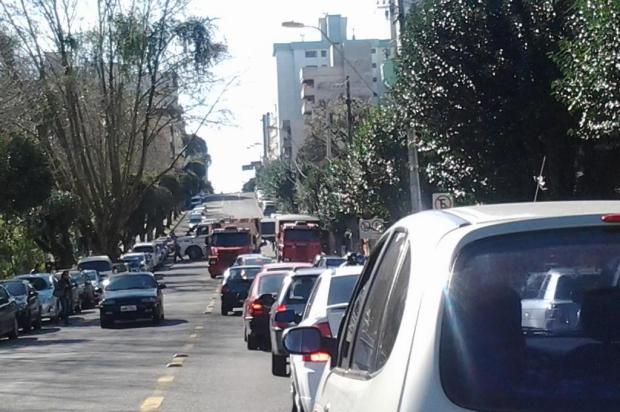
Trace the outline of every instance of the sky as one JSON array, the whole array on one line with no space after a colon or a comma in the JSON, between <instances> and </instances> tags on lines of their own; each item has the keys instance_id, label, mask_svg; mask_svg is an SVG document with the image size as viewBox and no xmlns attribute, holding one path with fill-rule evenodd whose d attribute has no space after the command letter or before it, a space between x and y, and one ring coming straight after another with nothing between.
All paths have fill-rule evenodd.
<instances>
[{"instance_id":1,"label":"sky","mask_svg":"<svg viewBox=\"0 0 620 412\"><path fill-rule=\"evenodd\" d=\"M230 114L223 124L202 126L197 133L206 140L213 161L208 175L217 193L239 191L244 182L254 176L254 171L242 171L241 165L261 159L262 154L262 127L261 118L264 113L276 111L277 95L277 84L275 59L272 55L273 43L279 42L306 41L318 40L321 33L312 29L293 29L281 27L281 22L293 20L310 25L318 25L318 19L326 14L340 14L348 19L348 37L354 32L357 38L389 38L389 24L382 9L376 6L384 0L217 0L193 0L187 14L207 16L215 19L217 38L227 43L229 56L214 68L213 73L224 84L236 76L235 83L224 92L218 108L227 110ZM212 90L212 100L219 94L219 90ZM187 131L194 132L196 125L190 124Z\"/></svg>"}]
</instances>

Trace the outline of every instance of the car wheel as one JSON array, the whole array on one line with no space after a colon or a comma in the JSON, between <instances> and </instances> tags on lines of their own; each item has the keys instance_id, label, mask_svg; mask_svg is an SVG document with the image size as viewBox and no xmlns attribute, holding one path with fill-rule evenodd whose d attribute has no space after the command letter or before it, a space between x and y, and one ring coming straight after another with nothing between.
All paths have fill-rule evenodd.
<instances>
[{"instance_id":1,"label":"car wheel","mask_svg":"<svg viewBox=\"0 0 620 412\"><path fill-rule=\"evenodd\" d=\"M153 317L153 324L155 324L156 325L161 323L162 317L162 313L161 308L159 308L154 312Z\"/></svg>"},{"instance_id":2,"label":"car wheel","mask_svg":"<svg viewBox=\"0 0 620 412\"><path fill-rule=\"evenodd\" d=\"M229 312L229 308L223 305L221 307L221 315L223 316L227 316Z\"/></svg>"},{"instance_id":3,"label":"car wheel","mask_svg":"<svg viewBox=\"0 0 620 412\"><path fill-rule=\"evenodd\" d=\"M247 335L247 349L250 350L258 350L260 346L259 343L260 341L259 337L251 334Z\"/></svg>"},{"instance_id":4,"label":"car wheel","mask_svg":"<svg viewBox=\"0 0 620 412\"><path fill-rule=\"evenodd\" d=\"M287 365L286 356L278 355L272 353L272 374L275 376L279 376L283 377L287 376Z\"/></svg>"},{"instance_id":5,"label":"car wheel","mask_svg":"<svg viewBox=\"0 0 620 412\"><path fill-rule=\"evenodd\" d=\"M27 316L26 320L24 323L23 329L24 333L28 332L33 329L33 325L32 314L30 311Z\"/></svg>"},{"instance_id":6,"label":"car wheel","mask_svg":"<svg viewBox=\"0 0 620 412\"><path fill-rule=\"evenodd\" d=\"M114 323L113 318L111 318L107 316L100 316L100 324L101 328L105 329L106 328L110 328L112 327Z\"/></svg>"},{"instance_id":7,"label":"car wheel","mask_svg":"<svg viewBox=\"0 0 620 412\"><path fill-rule=\"evenodd\" d=\"M187 250L187 254L192 261L200 259L202 256L202 251L197 247L192 247Z\"/></svg>"},{"instance_id":8,"label":"car wheel","mask_svg":"<svg viewBox=\"0 0 620 412\"><path fill-rule=\"evenodd\" d=\"M35 330L40 330L42 326L42 317L41 312L39 309L39 313L36 319L33 324Z\"/></svg>"},{"instance_id":9,"label":"car wheel","mask_svg":"<svg viewBox=\"0 0 620 412\"><path fill-rule=\"evenodd\" d=\"M14 340L18 338L19 334L19 327L17 319L14 319L14 323L12 331L8 334L8 338L11 340Z\"/></svg>"}]
</instances>

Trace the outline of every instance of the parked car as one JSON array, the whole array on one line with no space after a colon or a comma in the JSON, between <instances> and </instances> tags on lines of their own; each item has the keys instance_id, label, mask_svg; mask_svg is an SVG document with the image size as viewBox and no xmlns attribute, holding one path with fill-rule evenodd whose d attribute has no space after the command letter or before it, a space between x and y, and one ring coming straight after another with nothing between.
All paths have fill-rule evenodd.
<instances>
[{"instance_id":1,"label":"parked car","mask_svg":"<svg viewBox=\"0 0 620 412\"><path fill-rule=\"evenodd\" d=\"M102 292L102 287L103 289L102 282L103 278L99 274L97 271L91 270L84 270L83 272L87 279L91 283L93 290L93 296L95 304L99 302Z\"/></svg>"},{"instance_id":2,"label":"parked car","mask_svg":"<svg viewBox=\"0 0 620 412\"><path fill-rule=\"evenodd\" d=\"M104 290L103 299L100 304L100 324L102 328L112 327L117 320L150 320L155 324L159 324L164 318L164 302L162 289L167 288L165 284L157 282L152 273L145 272L143 273L135 273L119 274L110 278L108 283Z\"/></svg>"},{"instance_id":3,"label":"parked car","mask_svg":"<svg viewBox=\"0 0 620 412\"><path fill-rule=\"evenodd\" d=\"M330 353L331 367L325 369L317 391L313 411L447 411L468 410L539 411L546 410L613 411L620 403L618 366L620 362L620 292L615 281L619 270L620 241L620 203L588 201L491 205L423 212L399 221L383 235L372 252L354 291L337 339L323 337L318 328L305 326L289 329L284 336L284 345L290 353L304 355L322 352ZM522 326L522 301L530 274L563 269L578 271L588 266L598 285L582 295L578 330L548 334Z\"/></svg>"},{"instance_id":4,"label":"parked car","mask_svg":"<svg viewBox=\"0 0 620 412\"><path fill-rule=\"evenodd\" d=\"M153 270L153 263L152 259L148 259L146 253L142 252L131 252L133 253L128 253L121 256L121 261L128 267L128 271L133 272L149 272Z\"/></svg>"},{"instance_id":5,"label":"parked car","mask_svg":"<svg viewBox=\"0 0 620 412\"><path fill-rule=\"evenodd\" d=\"M275 301L284 279L288 273L287 271L271 271L258 273L252 284L247 297L244 303L243 311L244 325L244 338L247 343L248 350L254 350L259 348L270 349L269 324L269 313L272 305Z\"/></svg>"},{"instance_id":6,"label":"parked car","mask_svg":"<svg viewBox=\"0 0 620 412\"><path fill-rule=\"evenodd\" d=\"M246 265L259 266L263 266L267 264L271 264L273 262L272 258L258 254L242 254L237 257L235 261L234 265L242 266Z\"/></svg>"},{"instance_id":7,"label":"parked car","mask_svg":"<svg viewBox=\"0 0 620 412\"><path fill-rule=\"evenodd\" d=\"M272 374L276 376L286 376L287 372L287 362L288 354L282 344L282 333L288 328L298 323L303 313L311 291L317 278L323 271L323 269L317 268L301 268L294 272L291 270L284 280L276 302L275 302L270 311L270 332L272 359ZM290 311L294 314L293 319L282 321L275 318L278 314L286 311Z\"/></svg>"},{"instance_id":8,"label":"parked car","mask_svg":"<svg viewBox=\"0 0 620 412\"><path fill-rule=\"evenodd\" d=\"M340 256L332 255L327 255L323 256L318 254L316 258L315 257L314 267L326 269L331 268L335 268L340 266L346 262L346 258Z\"/></svg>"},{"instance_id":9,"label":"parked car","mask_svg":"<svg viewBox=\"0 0 620 412\"><path fill-rule=\"evenodd\" d=\"M347 307L354 288L362 270L361 265L351 267L345 267L324 271L318 278L309 297L299 326L313 326L319 329L324 337L337 337L340 323ZM291 374L291 381L293 404L293 409L302 412L311 412L317 388L325 366L330 359L327 353L321 352L308 355L290 355L289 359ZM287 322L294 322L297 315L290 309L277 315Z\"/></svg>"},{"instance_id":10,"label":"parked car","mask_svg":"<svg viewBox=\"0 0 620 412\"><path fill-rule=\"evenodd\" d=\"M188 222L188 228L191 230L198 225L203 222L203 216L201 212L194 212L189 215Z\"/></svg>"},{"instance_id":11,"label":"parked car","mask_svg":"<svg viewBox=\"0 0 620 412\"><path fill-rule=\"evenodd\" d=\"M252 282L256 276L261 270L261 266L233 266L226 270L222 284L220 288L221 298L221 313L224 317L235 308L241 308L248 295L248 291Z\"/></svg>"},{"instance_id":12,"label":"parked car","mask_svg":"<svg viewBox=\"0 0 620 412\"><path fill-rule=\"evenodd\" d=\"M113 264L111 259L108 256L103 255L99 256L92 256L81 258L78 262L77 266L78 270L94 270L98 271L100 275L109 276L113 274Z\"/></svg>"},{"instance_id":13,"label":"parked car","mask_svg":"<svg viewBox=\"0 0 620 412\"><path fill-rule=\"evenodd\" d=\"M280 262L276 263L271 263L263 265L263 271L287 271L296 270L302 268L311 268L312 264L304 262Z\"/></svg>"},{"instance_id":14,"label":"parked car","mask_svg":"<svg viewBox=\"0 0 620 412\"><path fill-rule=\"evenodd\" d=\"M24 280L13 279L2 281L0 283L14 299L17 304L18 308L17 314L19 327L25 332L35 329L40 329L42 324L42 310L37 291L32 287L30 283Z\"/></svg>"},{"instance_id":15,"label":"parked car","mask_svg":"<svg viewBox=\"0 0 620 412\"><path fill-rule=\"evenodd\" d=\"M14 298L10 296L9 292L5 288L4 286L0 285L0 338L5 336L11 339L17 339L19 335L18 312L18 306Z\"/></svg>"},{"instance_id":16,"label":"parked car","mask_svg":"<svg viewBox=\"0 0 620 412\"><path fill-rule=\"evenodd\" d=\"M137 243L131 248L131 253L144 253L146 257L147 265L152 270L158 267L162 263L163 263L160 259L160 255L155 244L152 242L140 242L142 243Z\"/></svg>"},{"instance_id":17,"label":"parked car","mask_svg":"<svg viewBox=\"0 0 620 412\"><path fill-rule=\"evenodd\" d=\"M38 293L38 298L41 304L42 314L42 318L46 319L46 318L53 322L57 322L61 311L59 299L54 296L54 290L56 283L56 279L54 275L47 273L40 273L38 274L29 274L16 276L15 279L19 279L28 281Z\"/></svg>"},{"instance_id":18,"label":"parked car","mask_svg":"<svg viewBox=\"0 0 620 412\"><path fill-rule=\"evenodd\" d=\"M73 281L77 284L77 289L80 301L80 308L90 308L95 306L96 302L95 293L95 289L92 283L89 279L85 271L70 271L70 276Z\"/></svg>"}]
</instances>

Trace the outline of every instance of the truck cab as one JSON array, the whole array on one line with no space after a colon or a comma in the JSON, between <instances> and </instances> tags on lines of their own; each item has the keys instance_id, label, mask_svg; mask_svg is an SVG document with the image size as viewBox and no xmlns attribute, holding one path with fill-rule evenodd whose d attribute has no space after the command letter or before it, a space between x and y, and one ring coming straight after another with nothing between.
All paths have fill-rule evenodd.
<instances>
[{"instance_id":1,"label":"truck cab","mask_svg":"<svg viewBox=\"0 0 620 412\"><path fill-rule=\"evenodd\" d=\"M277 252L279 261L308 262L313 262L314 257L321 253L322 246L321 243L321 231L318 222L298 221L291 223L283 223L279 228L277 238Z\"/></svg>"},{"instance_id":2,"label":"truck cab","mask_svg":"<svg viewBox=\"0 0 620 412\"><path fill-rule=\"evenodd\" d=\"M209 221L200 224L188 232L187 236L177 237L177 243L181 256L188 256L192 260L198 260L204 257L208 256L207 241L212 231L220 226L216 221Z\"/></svg>"},{"instance_id":3,"label":"truck cab","mask_svg":"<svg viewBox=\"0 0 620 412\"><path fill-rule=\"evenodd\" d=\"M234 264L235 260L239 255L244 254L252 253L256 251L256 236L252 235L251 231L246 228L241 228L234 226L227 226L222 229L214 229L212 233L209 237L209 272L212 278L222 275L226 269Z\"/></svg>"}]
</instances>

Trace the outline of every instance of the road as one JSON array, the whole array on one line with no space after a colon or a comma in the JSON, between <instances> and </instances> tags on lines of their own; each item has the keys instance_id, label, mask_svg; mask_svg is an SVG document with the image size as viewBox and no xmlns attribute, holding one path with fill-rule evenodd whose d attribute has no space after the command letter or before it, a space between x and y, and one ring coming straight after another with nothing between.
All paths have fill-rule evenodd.
<instances>
[{"instance_id":1,"label":"road","mask_svg":"<svg viewBox=\"0 0 620 412\"><path fill-rule=\"evenodd\" d=\"M234 217L239 218L254 218L262 216L262 212L257 203L253 193L232 193L230 194L218 194L208 196L206 200L207 210L207 217L215 219L220 218Z\"/></svg>"},{"instance_id":2,"label":"road","mask_svg":"<svg viewBox=\"0 0 620 412\"><path fill-rule=\"evenodd\" d=\"M210 280L205 262L182 262L159 273L168 287L165 291L166 320L159 327L146 324L121 326L114 329L100 329L97 310L88 310L74 317L70 326L45 325L41 331L22 336L16 341L0 340L0 360L2 367L0 378L0 411L216 411L245 412L249 410L272 412L290 410L289 380L273 377L270 372L270 358L267 353L246 350L242 335L242 321L240 316L222 317L219 313L218 280ZM175 354L187 356L174 358ZM185 230L182 224L178 230Z\"/></svg>"}]
</instances>

